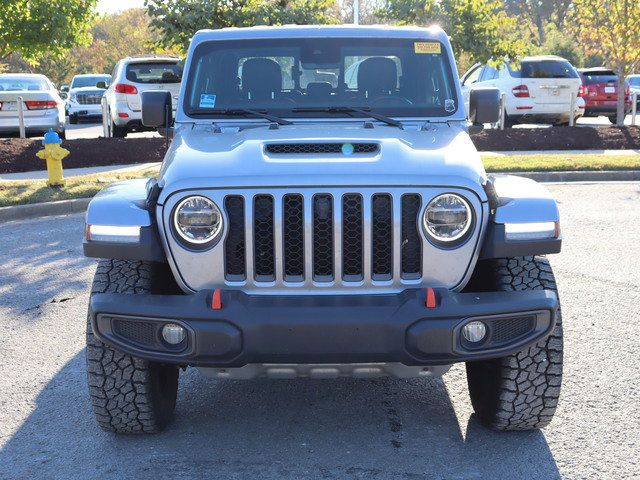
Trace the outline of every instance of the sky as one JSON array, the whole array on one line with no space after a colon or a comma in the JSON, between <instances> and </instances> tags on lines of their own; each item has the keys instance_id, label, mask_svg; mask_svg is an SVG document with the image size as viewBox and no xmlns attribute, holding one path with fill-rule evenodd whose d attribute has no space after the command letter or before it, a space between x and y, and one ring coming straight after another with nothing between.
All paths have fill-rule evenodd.
<instances>
[{"instance_id":1,"label":"sky","mask_svg":"<svg viewBox=\"0 0 640 480\"><path fill-rule=\"evenodd\" d=\"M144 0L99 0L97 7L98 12L103 13L112 13L135 7L143 7L144 3Z\"/></svg>"}]
</instances>

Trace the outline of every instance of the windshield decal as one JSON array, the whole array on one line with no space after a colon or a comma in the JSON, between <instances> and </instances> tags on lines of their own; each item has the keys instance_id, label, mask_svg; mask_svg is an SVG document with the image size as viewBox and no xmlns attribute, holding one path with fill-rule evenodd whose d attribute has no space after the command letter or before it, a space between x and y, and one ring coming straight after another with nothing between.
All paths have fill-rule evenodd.
<instances>
[{"instance_id":1,"label":"windshield decal","mask_svg":"<svg viewBox=\"0 0 640 480\"><path fill-rule=\"evenodd\" d=\"M415 42L414 44L415 54L441 54L441 44L438 42Z\"/></svg>"},{"instance_id":2,"label":"windshield decal","mask_svg":"<svg viewBox=\"0 0 640 480\"><path fill-rule=\"evenodd\" d=\"M452 99L446 99L445 101L444 108L445 106L445 111L450 113L455 111L455 101Z\"/></svg>"},{"instance_id":3,"label":"windshield decal","mask_svg":"<svg viewBox=\"0 0 640 480\"><path fill-rule=\"evenodd\" d=\"M202 108L211 109L215 108L216 99L216 95L214 94L201 94L200 99L199 107Z\"/></svg>"}]
</instances>

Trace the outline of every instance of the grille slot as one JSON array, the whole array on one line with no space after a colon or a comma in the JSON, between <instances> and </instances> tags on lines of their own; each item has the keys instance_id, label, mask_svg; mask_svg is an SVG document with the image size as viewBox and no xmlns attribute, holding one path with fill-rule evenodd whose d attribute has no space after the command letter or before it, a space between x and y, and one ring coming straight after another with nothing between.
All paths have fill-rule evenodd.
<instances>
[{"instance_id":1,"label":"grille slot","mask_svg":"<svg viewBox=\"0 0 640 480\"><path fill-rule=\"evenodd\" d=\"M142 345L153 346L157 343L156 336L157 328L157 324L151 322L135 321L122 320L118 319L112 319L112 329L115 334L123 338Z\"/></svg>"},{"instance_id":2,"label":"grille slot","mask_svg":"<svg viewBox=\"0 0 640 480\"><path fill-rule=\"evenodd\" d=\"M289 194L284 196L283 201L283 223L284 277L286 281L299 282L304 280L304 266L305 262L304 253L304 201L302 195L298 194Z\"/></svg>"},{"instance_id":3,"label":"grille slot","mask_svg":"<svg viewBox=\"0 0 640 480\"><path fill-rule=\"evenodd\" d=\"M227 237L225 243L225 274L227 279L234 281L241 281L246 279L246 255L245 232L245 217L244 198L240 196L229 196L225 198L225 208L227 215L229 224Z\"/></svg>"},{"instance_id":4,"label":"grille slot","mask_svg":"<svg viewBox=\"0 0 640 480\"><path fill-rule=\"evenodd\" d=\"M362 197L358 194L347 194L342 197L343 221L342 245L343 277L345 281L359 281L363 279L363 212Z\"/></svg>"},{"instance_id":5,"label":"grille slot","mask_svg":"<svg viewBox=\"0 0 640 480\"><path fill-rule=\"evenodd\" d=\"M422 247L420 235L418 229L418 216L420 212L421 204L421 200L419 194L404 194L402 198L401 240L402 249L401 254L402 277L408 279L415 279L421 277L421 265Z\"/></svg>"},{"instance_id":6,"label":"grille slot","mask_svg":"<svg viewBox=\"0 0 640 480\"><path fill-rule=\"evenodd\" d=\"M390 195L384 194L378 194L373 196L372 201L372 272L374 280L388 280L392 278L393 238L392 209L392 200Z\"/></svg>"},{"instance_id":7,"label":"grille slot","mask_svg":"<svg viewBox=\"0 0 640 480\"><path fill-rule=\"evenodd\" d=\"M275 263L274 240L274 199L269 195L257 195L254 199L254 262L255 276L257 281L271 281L275 280Z\"/></svg>"},{"instance_id":8,"label":"grille slot","mask_svg":"<svg viewBox=\"0 0 640 480\"><path fill-rule=\"evenodd\" d=\"M505 318L492 321L492 341L495 343L501 343L511 341L530 332L534 327L534 316L523 316L525 317Z\"/></svg>"},{"instance_id":9,"label":"grille slot","mask_svg":"<svg viewBox=\"0 0 640 480\"><path fill-rule=\"evenodd\" d=\"M379 151L379 144L375 143L348 143L285 143L269 144L265 146L265 151L270 154L282 155L295 154L343 154L343 145L351 145L353 148L353 154L373 154Z\"/></svg>"},{"instance_id":10,"label":"grille slot","mask_svg":"<svg viewBox=\"0 0 640 480\"><path fill-rule=\"evenodd\" d=\"M334 277L334 259L333 236L333 199L331 195L327 194L318 194L313 197L313 272L314 280L319 281L332 281Z\"/></svg>"}]
</instances>

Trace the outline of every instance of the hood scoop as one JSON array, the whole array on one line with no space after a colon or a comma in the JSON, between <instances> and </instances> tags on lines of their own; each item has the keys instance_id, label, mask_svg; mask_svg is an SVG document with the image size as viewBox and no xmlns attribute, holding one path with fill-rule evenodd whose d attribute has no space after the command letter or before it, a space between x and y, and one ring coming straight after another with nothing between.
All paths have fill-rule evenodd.
<instances>
[{"instance_id":1,"label":"hood scoop","mask_svg":"<svg viewBox=\"0 0 640 480\"><path fill-rule=\"evenodd\" d=\"M353 155L372 155L377 154L380 150L380 145L376 143L350 142L317 143L299 143L270 143L265 146L265 152L270 155L304 155L325 154L344 155L348 156Z\"/></svg>"}]
</instances>

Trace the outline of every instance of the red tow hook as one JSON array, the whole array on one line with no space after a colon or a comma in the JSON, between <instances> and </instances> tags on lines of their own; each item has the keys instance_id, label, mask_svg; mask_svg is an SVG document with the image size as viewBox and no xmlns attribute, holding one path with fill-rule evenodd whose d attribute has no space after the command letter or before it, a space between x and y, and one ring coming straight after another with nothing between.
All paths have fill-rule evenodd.
<instances>
[{"instance_id":1,"label":"red tow hook","mask_svg":"<svg viewBox=\"0 0 640 480\"><path fill-rule=\"evenodd\" d=\"M213 293L211 304L211 308L215 310L219 310L222 309L221 289L215 289Z\"/></svg>"},{"instance_id":2,"label":"red tow hook","mask_svg":"<svg viewBox=\"0 0 640 480\"><path fill-rule=\"evenodd\" d=\"M433 288L427 288L426 291L426 307L429 308L436 308L437 306L436 294Z\"/></svg>"}]
</instances>

